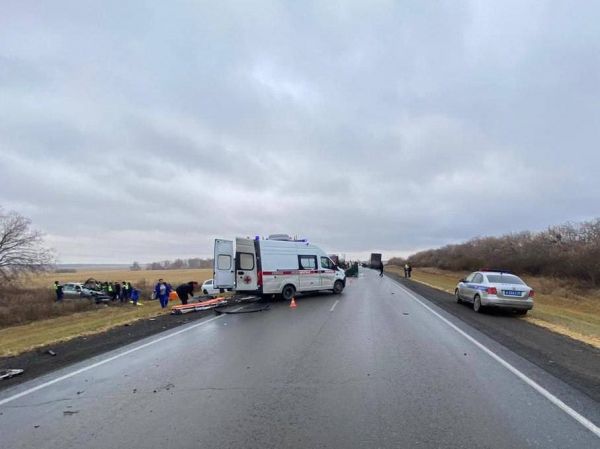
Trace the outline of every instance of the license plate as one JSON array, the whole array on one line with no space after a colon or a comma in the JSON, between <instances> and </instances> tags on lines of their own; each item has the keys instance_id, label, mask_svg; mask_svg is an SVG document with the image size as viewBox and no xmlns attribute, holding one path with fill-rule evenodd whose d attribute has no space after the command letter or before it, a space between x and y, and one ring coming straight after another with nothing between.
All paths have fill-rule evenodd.
<instances>
[{"instance_id":1,"label":"license plate","mask_svg":"<svg viewBox=\"0 0 600 449\"><path fill-rule=\"evenodd\" d=\"M521 297L521 291L515 291L511 290L509 291L506 290L503 292L505 296L510 296Z\"/></svg>"}]
</instances>

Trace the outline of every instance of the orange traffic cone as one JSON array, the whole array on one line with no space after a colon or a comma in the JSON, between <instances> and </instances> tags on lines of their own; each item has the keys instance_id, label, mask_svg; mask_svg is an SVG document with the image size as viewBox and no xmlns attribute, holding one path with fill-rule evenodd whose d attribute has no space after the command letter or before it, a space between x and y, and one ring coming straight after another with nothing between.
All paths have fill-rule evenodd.
<instances>
[{"instance_id":1,"label":"orange traffic cone","mask_svg":"<svg viewBox=\"0 0 600 449\"><path fill-rule=\"evenodd\" d=\"M291 308L296 308L297 306L295 300L295 299L293 296L289 306Z\"/></svg>"}]
</instances>

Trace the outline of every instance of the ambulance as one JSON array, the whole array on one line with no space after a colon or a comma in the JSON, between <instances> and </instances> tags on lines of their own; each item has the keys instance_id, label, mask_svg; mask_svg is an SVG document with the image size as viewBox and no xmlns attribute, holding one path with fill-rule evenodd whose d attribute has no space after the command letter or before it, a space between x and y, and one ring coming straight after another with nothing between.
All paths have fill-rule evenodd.
<instances>
[{"instance_id":1,"label":"ambulance","mask_svg":"<svg viewBox=\"0 0 600 449\"><path fill-rule=\"evenodd\" d=\"M234 290L242 294L280 295L286 300L290 300L298 293L325 290L329 290L339 295L345 287L346 280L345 272L336 265L323 250L305 240L295 240L286 235L279 234L263 238L236 238L235 243L231 240L215 239L214 250L214 288Z\"/></svg>"}]
</instances>

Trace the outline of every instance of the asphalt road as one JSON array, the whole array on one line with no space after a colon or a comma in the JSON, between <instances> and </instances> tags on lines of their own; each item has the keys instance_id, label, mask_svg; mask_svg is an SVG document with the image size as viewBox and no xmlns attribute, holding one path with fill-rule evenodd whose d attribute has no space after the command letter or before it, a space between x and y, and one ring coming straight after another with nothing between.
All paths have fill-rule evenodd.
<instances>
[{"instance_id":1,"label":"asphalt road","mask_svg":"<svg viewBox=\"0 0 600 449\"><path fill-rule=\"evenodd\" d=\"M426 298L437 306L516 353L587 395L596 402L600 402L600 349L550 331L521 319L516 319L512 311L489 310L482 314L474 313L471 304L457 304L454 295L436 289L409 279L405 279L393 273L386 274L397 280L413 292Z\"/></svg>"},{"instance_id":2,"label":"asphalt road","mask_svg":"<svg viewBox=\"0 0 600 449\"><path fill-rule=\"evenodd\" d=\"M600 448L600 433L592 422L599 423L599 404L448 313L414 295L389 278L379 278L375 272L366 269L358 280L351 280L342 296L322 295L298 298L296 310L278 302L267 312L208 318L152 337L0 392L0 445L4 448L287 448Z\"/></svg>"}]
</instances>

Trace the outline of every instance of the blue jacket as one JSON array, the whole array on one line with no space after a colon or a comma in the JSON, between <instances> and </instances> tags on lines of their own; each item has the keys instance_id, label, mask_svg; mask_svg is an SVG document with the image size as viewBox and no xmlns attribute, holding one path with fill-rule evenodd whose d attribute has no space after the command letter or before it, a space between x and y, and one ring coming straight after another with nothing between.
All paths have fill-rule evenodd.
<instances>
[{"instance_id":1,"label":"blue jacket","mask_svg":"<svg viewBox=\"0 0 600 449\"><path fill-rule=\"evenodd\" d=\"M165 282L163 283L165 286L165 291L164 295L161 295L160 292L160 283L157 283L154 290L155 296L156 297L168 297L171 291L171 285Z\"/></svg>"}]
</instances>

